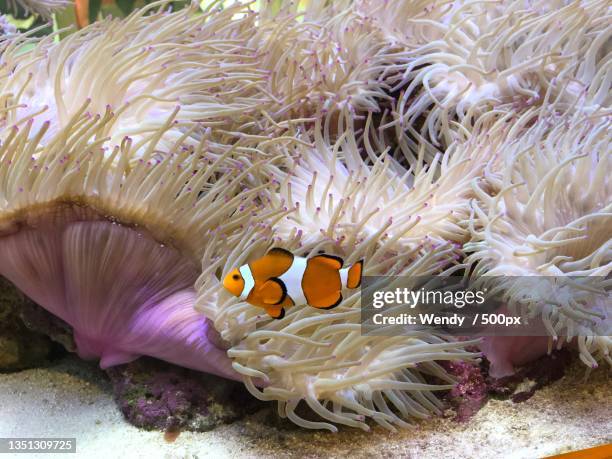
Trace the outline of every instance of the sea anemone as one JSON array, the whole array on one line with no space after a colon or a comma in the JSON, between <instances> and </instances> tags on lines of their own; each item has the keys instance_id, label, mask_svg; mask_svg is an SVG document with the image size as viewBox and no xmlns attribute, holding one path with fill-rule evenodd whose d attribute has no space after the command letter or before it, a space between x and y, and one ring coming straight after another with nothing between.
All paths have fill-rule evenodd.
<instances>
[{"instance_id":1,"label":"sea anemone","mask_svg":"<svg viewBox=\"0 0 612 459\"><path fill-rule=\"evenodd\" d=\"M399 51L390 55L384 82L400 93L392 121L382 127L396 126L400 132L442 151L455 140L457 131L471 128L479 115L494 110L500 112L521 112L531 106L547 105L547 99L563 101L568 106L579 102L586 109L595 110L610 103L608 74L611 65L609 43L610 9L607 1L573 2L559 2L555 5L548 1L503 3L474 1L456 2L428 2L413 0L398 0L389 2L358 1L355 8L369 15Z\"/></svg>"},{"instance_id":2,"label":"sea anemone","mask_svg":"<svg viewBox=\"0 0 612 459\"><path fill-rule=\"evenodd\" d=\"M35 49L24 55L16 45L2 54L3 77L0 82L0 93L9 98L2 126L18 125L29 119L34 119L36 131L45 120L52 120L40 142L46 142L71 123L85 104L91 117L113 111L114 117L105 126L104 136L109 136L112 144L119 144L126 135L133 139L133 150L137 157L141 155L140 139L162 127L177 106L176 125L165 131L160 144L166 149L182 138L187 126L193 130L189 138L182 140L194 146L204 137L208 137L208 150L221 155L226 145L232 145L240 139L236 132L246 136L250 131L244 126L260 116L261 110L272 102L259 88L264 82L265 72L255 67L257 51L248 47L247 42L255 27L255 15L244 5L235 5L227 9L201 12L195 4L174 14L155 9L166 5L158 3L136 11L126 19L106 19L68 36L57 43L47 38L38 43ZM259 129L251 129L256 134L263 134Z\"/></svg>"},{"instance_id":3,"label":"sea anemone","mask_svg":"<svg viewBox=\"0 0 612 459\"><path fill-rule=\"evenodd\" d=\"M305 251L320 249L335 250L340 247L354 254L356 258L367 256L372 264L374 260L392 257L406 261L405 254L419 247L429 249L449 243L460 244L466 241L470 233L459 223L469 216L469 200L474 195L469 183L478 178L485 163L485 157L471 154L472 143L468 142L460 152L458 142L427 164L418 157L408 171L394 161L375 131L370 129L370 118L366 123L362 142L358 143L350 114L346 111L336 130L344 134L331 145L328 122L318 123L313 131L301 136L314 146L297 145L285 157L285 163L277 163L269 167L271 176L280 184L280 194L271 196L278 204L296 208L275 225L275 236L284 241L294 241Z\"/></svg>"},{"instance_id":4,"label":"sea anemone","mask_svg":"<svg viewBox=\"0 0 612 459\"><path fill-rule=\"evenodd\" d=\"M452 267L458 249L453 242L467 236L457 224L469 201L462 193L468 186L453 188L450 183L467 174L465 186L476 177L478 169L465 158L454 156L456 163L441 159L439 168L423 169L416 179L407 171L401 176L390 159L374 157L370 165L360 157L352 129L348 127L334 146L327 143L318 123L312 134L315 145L295 144L277 169L268 168L280 184L282 198L271 194L272 207L289 206L286 216L278 215L266 224L255 222L240 240L236 237L231 252L220 258L205 260L202 264L210 267L198 280L198 308L212 320L233 361L233 365L253 395L261 399L278 401L279 414L306 428L337 430L334 424L343 424L367 430L366 417L390 429L407 425L405 419L439 413L442 406L433 391L450 389L454 381L436 361L443 360L475 360L478 355L464 351L472 342L459 342L438 333L417 332L396 336L371 336L361 333L361 298L358 291L346 297L341 305L330 311L320 311L307 305L290 307L283 320L272 320L247 303L238 301L222 291L215 271L224 276L232 269L264 253L272 244L306 254L322 249L344 257L347 265L366 257L365 274L413 276L433 274ZM322 420L309 421L296 413L296 407L303 400ZM295 149L301 158L295 160ZM300 138L310 141L304 133Z\"/></svg>"},{"instance_id":5,"label":"sea anemone","mask_svg":"<svg viewBox=\"0 0 612 459\"><path fill-rule=\"evenodd\" d=\"M242 380L255 398L278 401L279 414L306 428L336 430L339 423L368 430L367 418L391 430L443 409L434 392L452 388L454 380L437 361L476 362L480 354L466 350L477 341L458 341L437 331L413 331L394 337L362 332L360 291L348 292L341 304L329 312L298 304L277 321L223 291L220 281L229 271L278 245L304 257L322 250L342 257L347 265L365 257L365 275L410 277L464 272L501 291L508 310L521 310L541 320L558 346L574 340L589 367L611 358L607 304L600 296L612 267L609 155L609 68L609 9L603 0L552 7L549 2L503 5L496 2L350 1L313 1L303 13L281 1L279 11L254 12L246 5L200 10L198 4L174 14L164 10L164 2L148 6L121 20L107 18L58 41L17 35L0 40L0 273L37 303L72 326L79 356L99 359L104 368L148 355L190 368ZM483 344L494 377L547 349L529 340L516 339L511 353L506 342L493 337ZM596 287L573 283L521 290L516 276L594 279ZM302 400L321 419L307 420L295 410ZM397 134L389 148L386 128Z\"/></svg>"},{"instance_id":6,"label":"sea anemone","mask_svg":"<svg viewBox=\"0 0 612 459\"><path fill-rule=\"evenodd\" d=\"M344 109L359 113L378 112L382 101L391 99L387 92L388 88L379 78L383 70L382 65L387 46L382 34L346 2L328 2L314 1L307 4L304 11L297 11L297 2L280 2L279 11L274 14L270 14L270 8L264 8L260 15L259 29L249 44L260 49L261 68L268 71L266 89L275 99L277 103L270 115L279 122L289 119L307 118L340 112Z\"/></svg>"},{"instance_id":7,"label":"sea anemone","mask_svg":"<svg viewBox=\"0 0 612 459\"><path fill-rule=\"evenodd\" d=\"M194 311L194 283L201 271L199 263L205 249L211 252L222 251L223 243L260 209L255 199L264 181L256 172L260 164L250 160L256 152L245 138L219 143L214 138L231 139L223 130L225 115L249 116L249 101L235 93L249 83L241 45L211 37L222 28L230 28L230 35L243 29L245 18L232 22L227 11L213 17L185 12L147 16L142 10L123 21L109 21L86 29L58 43L44 38L33 50L23 53L20 47L28 38L18 36L3 43L0 94L2 105L0 124L0 253L3 260L0 272L30 297L72 326L80 356L101 358L102 367L129 361L145 353L183 366L233 376L226 355L207 341L207 319ZM90 64L102 55L108 56L105 67Z\"/></svg>"},{"instance_id":8,"label":"sea anemone","mask_svg":"<svg viewBox=\"0 0 612 459\"><path fill-rule=\"evenodd\" d=\"M245 165L244 170L236 168L233 173L219 161L209 163L202 143L199 148L183 147L180 139L169 151L159 150L159 139L165 132L154 131L141 146L144 153L138 166L129 166L135 144L127 137L107 155L104 150L109 141L102 134L115 120L110 112L101 118L87 116L85 105L69 125L44 144L40 143L49 124L45 122L37 132L32 120L4 131L0 154L0 251L3 260L0 272L33 300L72 326L79 354L85 358L100 357L102 368L129 361L143 354L154 356L183 366L232 376L225 354L207 341L207 320L193 309L195 296L194 283L200 273L199 258L205 250L222 250L223 235L230 235L257 210L253 197L257 190L242 192L243 180L256 166ZM153 159L158 150L162 159Z\"/></svg>"},{"instance_id":9,"label":"sea anemone","mask_svg":"<svg viewBox=\"0 0 612 459\"><path fill-rule=\"evenodd\" d=\"M558 110L530 110L509 125L504 122L503 132L493 126L492 130L500 140L495 147L498 153L482 185L473 184L479 198L472 201L471 231L473 240L464 247L471 254L466 262L473 267L475 277L489 287L501 289L509 310L541 319L551 339L558 347L575 339L579 348L581 360L590 367L596 367L598 359L612 364L610 353L612 347L610 319L609 282L606 278L612 270L612 181L610 177L610 111L589 114L579 111L561 114ZM492 364L493 375L502 376L512 372L512 365L524 363L526 352L530 357L546 351L546 340L536 337L509 338L493 337L486 340L483 348Z\"/></svg>"}]
</instances>

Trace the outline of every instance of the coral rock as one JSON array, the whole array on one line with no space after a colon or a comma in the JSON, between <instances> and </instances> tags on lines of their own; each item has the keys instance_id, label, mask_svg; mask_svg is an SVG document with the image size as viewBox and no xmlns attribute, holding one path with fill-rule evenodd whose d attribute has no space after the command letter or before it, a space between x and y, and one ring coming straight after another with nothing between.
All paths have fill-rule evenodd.
<instances>
[{"instance_id":1,"label":"coral rock","mask_svg":"<svg viewBox=\"0 0 612 459\"><path fill-rule=\"evenodd\" d=\"M40 365L45 363L52 350L52 342L42 334L29 330L19 318L19 308L28 301L0 277L0 370L20 370Z\"/></svg>"},{"instance_id":2,"label":"coral rock","mask_svg":"<svg viewBox=\"0 0 612 459\"><path fill-rule=\"evenodd\" d=\"M107 370L114 387L115 398L126 419L135 426L146 429L161 429L171 432L183 430L198 431L208 431L222 424L231 422L247 414L255 411L260 407L260 403L253 399L240 383L174 366L158 360L147 358L142 358L134 362L112 368Z\"/></svg>"},{"instance_id":3,"label":"coral rock","mask_svg":"<svg viewBox=\"0 0 612 459\"><path fill-rule=\"evenodd\" d=\"M462 361L448 361L441 364L451 375L457 378L458 381L454 388L449 391L447 398L455 410L456 414L455 419L462 422L467 421L477 413L484 405L488 399L488 388L480 367L471 363Z\"/></svg>"}]
</instances>

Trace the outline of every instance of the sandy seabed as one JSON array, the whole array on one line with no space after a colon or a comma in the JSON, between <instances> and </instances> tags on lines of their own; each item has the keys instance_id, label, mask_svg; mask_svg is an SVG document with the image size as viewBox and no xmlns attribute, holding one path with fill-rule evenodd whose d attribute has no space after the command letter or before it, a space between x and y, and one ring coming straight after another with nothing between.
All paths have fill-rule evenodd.
<instances>
[{"instance_id":1,"label":"sandy seabed","mask_svg":"<svg viewBox=\"0 0 612 459\"><path fill-rule=\"evenodd\" d=\"M418 423L413 428L394 433L378 428L368 433L345 428L336 434L301 430L271 424L269 412L256 414L206 433L182 432L172 443L160 432L149 432L133 427L124 421L113 400L111 387L104 375L95 365L70 356L49 367L0 375L0 437L76 437L78 454L56 455L14 455L20 459L25 457L118 458L275 458L282 457L369 458L373 457L434 458L534 458L612 442L612 386L609 373L604 369L597 371L584 383L584 369L577 361L562 379L540 390L528 401L516 404L509 400L491 400L467 424L452 421L451 416Z\"/></svg>"}]
</instances>

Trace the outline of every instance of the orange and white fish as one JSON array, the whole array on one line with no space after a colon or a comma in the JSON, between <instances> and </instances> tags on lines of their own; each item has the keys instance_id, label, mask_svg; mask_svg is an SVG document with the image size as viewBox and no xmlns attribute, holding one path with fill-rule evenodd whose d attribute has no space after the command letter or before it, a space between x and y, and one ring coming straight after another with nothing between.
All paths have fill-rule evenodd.
<instances>
[{"instance_id":1,"label":"orange and white fish","mask_svg":"<svg viewBox=\"0 0 612 459\"><path fill-rule=\"evenodd\" d=\"M284 318L286 307L306 304L319 309L332 309L342 302L342 288L354 289L360 286L363 267L363 260L343 269L343 260L337 256L322 254L309 258L299 257L284 249L272 248L265 256L233 270L223 279L223 286L232 294L251 304L265 309L270 316L276 319Z\"/></svg>"}]
</instances>

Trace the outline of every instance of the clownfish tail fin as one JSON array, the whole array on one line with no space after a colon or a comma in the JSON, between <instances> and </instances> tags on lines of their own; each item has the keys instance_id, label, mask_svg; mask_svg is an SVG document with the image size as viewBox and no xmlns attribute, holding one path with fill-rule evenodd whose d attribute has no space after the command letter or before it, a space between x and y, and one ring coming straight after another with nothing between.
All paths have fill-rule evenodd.
<instances>
[{"instance_id":1,"label":"clownfish tail fin","mask_svg":"<svg viewBox=\"0 0 612 459\"><path fill-rule=\"evenodd\" d=\"M351 289L358 288L361 284L362 275L363 271L363 266L364 260L360 260L354 264L349 268L348 273L347 279L346 286Z\"/></svg>"}]
</instances>

